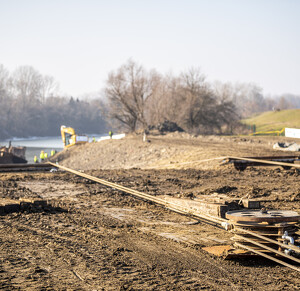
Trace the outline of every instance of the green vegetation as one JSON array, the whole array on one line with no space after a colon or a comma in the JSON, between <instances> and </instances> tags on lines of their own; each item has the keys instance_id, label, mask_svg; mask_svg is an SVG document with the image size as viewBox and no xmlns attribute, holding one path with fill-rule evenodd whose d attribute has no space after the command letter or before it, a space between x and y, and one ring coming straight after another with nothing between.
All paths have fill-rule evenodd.
<instances>
[{"instance_id":1,"label":"green vegetation","mask_svg":"<svg viewBox=\"0 0 300 291\"><path fill-rule=\"evenodd\" d=\"M248 125L256 125L256 132L265 131L271 131L280 130L285 127L292 128L300 128L300 109L290 109L292 110L271 111L265 112L247 119L242 120L242 123Z\"/></svg>"}]
</instances>

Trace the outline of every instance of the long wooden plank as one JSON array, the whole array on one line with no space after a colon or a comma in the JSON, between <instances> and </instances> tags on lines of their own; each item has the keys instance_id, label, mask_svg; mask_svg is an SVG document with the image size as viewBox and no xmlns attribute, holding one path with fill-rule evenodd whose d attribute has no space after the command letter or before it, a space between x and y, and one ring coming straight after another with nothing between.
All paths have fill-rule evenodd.
<instances>
[{"instance_id":1,"label":"long wooden plank","mask_svg":"<svg viewBox=\"0 0 300 291\"><path fill-rule=\"evenodd\" d=\"M298 253L300 253L300 248L294 245L288 244L284 244L280 242L269 238L251 231L238 227L235 226L234 229L235 230L237 231L246 233L259 238L263 240L267 241L271 243L276 244L284 248L288 248L293 250Z\"/></svg>"},{"instance_id":2,"label":"long wooden plank","mask_svg":"<svg viewBox=\"0 0 300 291\"><path fill-rule=\"evenodd\" d=\"M95 177L60 165L48 162L53 166L64 170L74 174L85 178L102 184L122 191L129 194L151 201L164 206L176 212L204 219L210 222L213 222L217 224L222 225L223 222L228 223L228 220L213 216L204 214L203 215L195 211L191 211L191 209L186 209L175 203L169 202L151 195L134 190L114 183ZM283 262L279 260L275 259L275 261L286 266L298 271L300 270L294 266ZM258 251L254 250L252 251L259 254L272 260L275 258L266 255ZM259 236L256 233L249 231L245 231L255 236ZM237 246L239 244L243 248L247 247L240 244L236 242ZM276 243L275 239L270 241ZM266 237L260 236L264 239ZM251 251L253 249L248 249Z\"/></svg>"},{"instance_id":3,"label":"long wooden plank","mask_svg":"<svg viewBox=\"0 0 300 291\"><path fill-rule=\"evenodd\" d=\"M227 220L222 218L210 215L205 213L202 214L197 211L194 211L191 209L183 207L174 202L167 201L163 199L135 190L122 186L118 184L114 183L95 177L75 170L59 165L49 162L53 166L64 170L70 172L74 174L105 185L122 191L129 194L151 201L166 207L176 209L189 215L193 215L193 216L212 221L219 224L222 224L222 222L227 222Z\"/></svg>"},{"instance_id":4,"label":"long wooden plank","mask_svg":"<svg viewBox=\"0 0 300 291\"><path fill-rule=\"evenodd\" d=\"M264 245L258 242L248 238L240 235L236 235L236 237L242 240L244 240L251 243L256 245L262 248L262 249L266 249L269 250L269 251L284 257L294 261L300 264L300 260L295 257L287 255L283 252L276 250L266 245Z\"/></svg>"},{"instance_id":5,"label":"long wooden plank","mask_svg":"<svg viewBox=\"0 0 300 291\"><path fill-rule=\"evenodd\" d=\"M300 272L300 268L298 268L295 266L287 263L283 261L277 259L273 257L263 253L254 249L237 242L236 241L235 245L241 248L247 249L248 250L259 255L267 258L278 263L294 270Z\"/></svg>"},{"instance_id":6,"label":"long wooden plank","mask_svg":"<svg viewBox=\"0 0 300 291\"><path fill-rule=\"evenodd\" d=\"M229 156L225 158L231 159L242 160L254 162L258 163L262 163L280 166L286 166L291 167L300 168L300 164L289 163L281 162L277 162L268 160L258 159L249 158L239 157L238 157Z\"/></svg>"}]
</instances>

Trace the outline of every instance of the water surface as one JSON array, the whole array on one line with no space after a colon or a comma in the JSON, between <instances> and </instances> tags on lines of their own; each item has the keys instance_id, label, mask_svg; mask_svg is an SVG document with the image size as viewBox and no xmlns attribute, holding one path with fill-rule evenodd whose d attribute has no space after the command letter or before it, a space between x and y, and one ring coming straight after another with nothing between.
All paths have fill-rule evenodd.
<instances>
[{"instance_id":1,"label":"water surface","mask_svg":"<svg viewBox=\"0 0 300 291\"><path fill-rule=\"evenodd\" d=\"M39 159L40 153L42 150L48 153L48 157L50 157L51 150L56 150L56 152L62 151L63 149L63 144L61 136L57 136L53 137L41 137L19 138L13 138L9 140L0 141L0 147L3 146L8 146L10 141L12 146L25 146L26 148L26 158L28 162L29 163L33 163L33 161L35 154ZM90 142L94 136L97 140L104 136L105 135L93 135L89 136L89 138Z\"/></svg>"},{"instance_id":2,"label":"water surface","mask_svg":"<svg viewBox=\"0 0 300 291\"><path fill-rule=\"evenodd\" d=\"M61 136L57 136L53 137L41 137L19 138L14 138L6 140L0 141L0 146L8 146L10 141L12 146L26 146L26 158L28 163L32 163L35 155L39 158L41 150L48 153L48 157L50 157L51 150L55 150L58 152L63 150L63 144ZM93 141L93 137L97 141L105 140L111 138L106 134L88 135L89 139L89 143ZM113 136L113 139L118 139L123 138L126 134L117 134Z\"/></svg>"}]
</instances>

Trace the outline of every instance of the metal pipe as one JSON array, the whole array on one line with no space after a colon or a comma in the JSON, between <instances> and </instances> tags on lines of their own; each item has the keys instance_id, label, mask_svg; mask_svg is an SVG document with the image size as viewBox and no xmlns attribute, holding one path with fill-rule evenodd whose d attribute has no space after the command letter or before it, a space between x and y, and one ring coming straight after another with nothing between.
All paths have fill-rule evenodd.
<instances>
[{"instance_id":1,"label":"metal pipe","mask_svg":"<svg viewBox=\"0 0 300 291\"><path fill-rule=\"evenodd\" d=\"M290 236L288 236L288 232L286 231L285 231L283 236L281 237L285 240L289 240L292 245L294 245L294 238Z\"/></svg>"}]
</instances>

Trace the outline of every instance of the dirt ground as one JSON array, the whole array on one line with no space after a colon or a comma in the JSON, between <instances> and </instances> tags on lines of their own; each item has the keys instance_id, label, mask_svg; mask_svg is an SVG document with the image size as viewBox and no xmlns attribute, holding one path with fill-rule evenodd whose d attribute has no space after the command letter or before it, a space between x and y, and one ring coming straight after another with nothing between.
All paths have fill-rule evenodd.
<instances>
[{"instance_id":1,"label":"dirt ground","mask_svg":"<svg viewBox=\"0 0 300 291\"><path fill-rule=\"evenodd\" d=\"M199 290L296 290L300 288L299 273L260 257L229 260L214 257L201 249L205 246L230 244L231 233L170 211L148 202L137 199L121 192L62 171L51 173L0 173L0 197L17 199L21 197L42 198L48 200L48 206L0 216L0 288L6 290L22 289L27 290ZM75 147L58 155L54 159L61 164L151 195L167 195L186 198L195 198L200 195L225 194L229 197L261 198L268 208L300 211L300 171L295 169L285 170L280 167L250 167L242 172L236 171L232 165L220 165L221 159L213 159L223 156L295 155L291 153L275 152L271 147L279 138L209 137L194 137L186 135L171 134L166 136L148 136L149 142L142 142L141 136L134 136L121 140L111 140Z\"/></svg>"}]
</instances>

